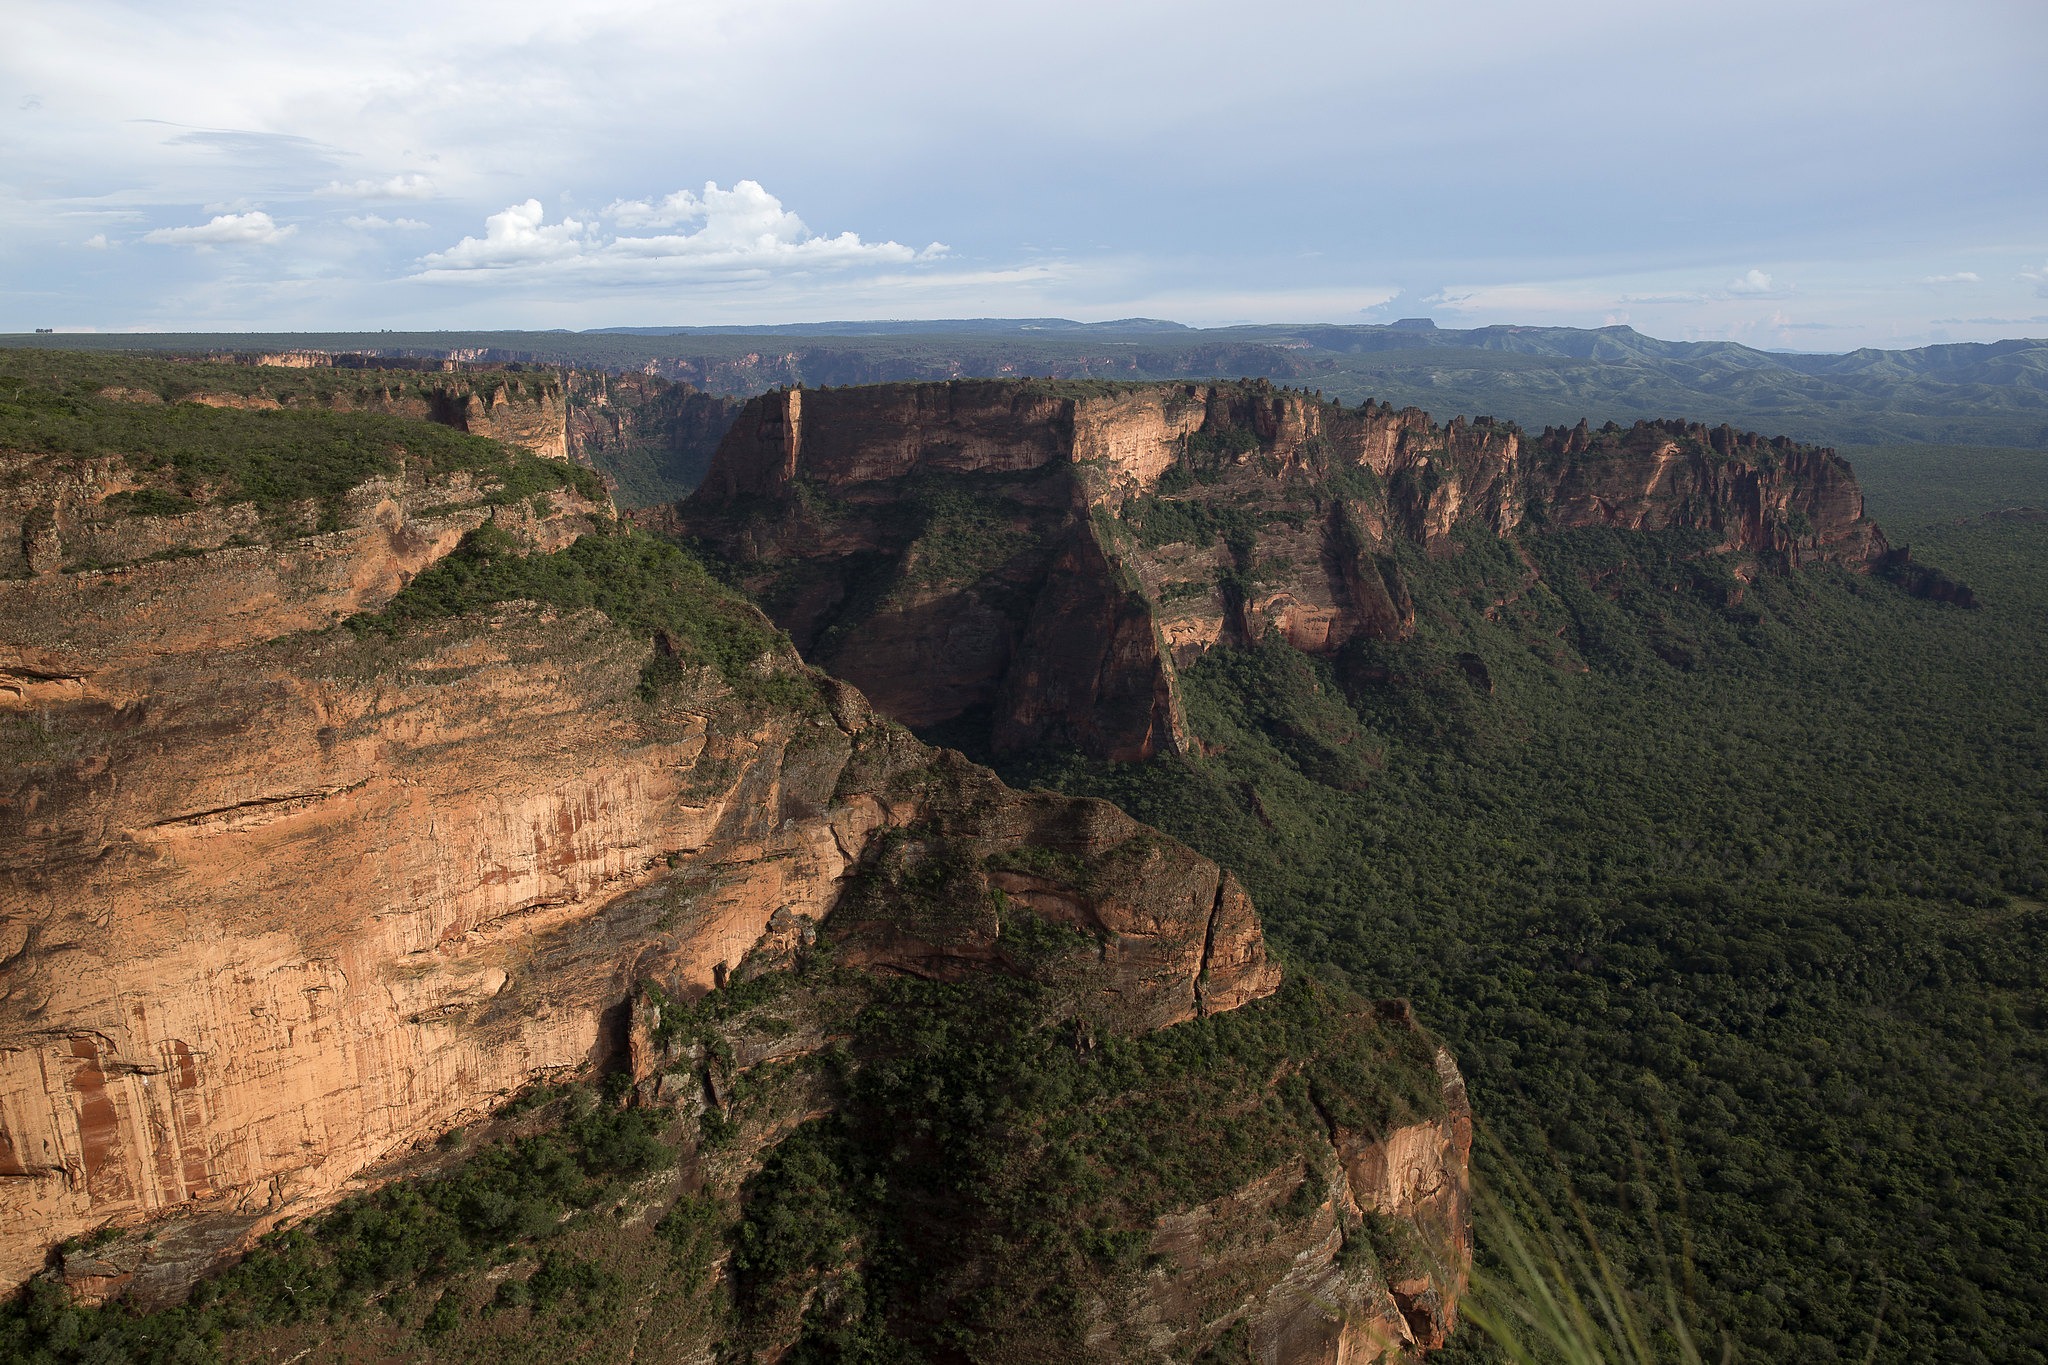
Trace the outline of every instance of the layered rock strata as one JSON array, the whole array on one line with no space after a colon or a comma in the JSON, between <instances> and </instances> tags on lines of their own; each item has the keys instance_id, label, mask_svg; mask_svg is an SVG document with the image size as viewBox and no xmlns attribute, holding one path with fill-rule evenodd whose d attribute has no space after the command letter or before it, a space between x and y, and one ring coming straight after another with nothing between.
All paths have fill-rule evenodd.
<instances>
[{"instance_id":1,"label":"layered rock strata","mask_svg":"<svg viewBox=\"0 0 2048 1365\"><path fill-rule=\"evenodd\" d=\"M1200 1349L1221 1323L1238 1321L1249 1358L1261 1362L1362 1362L1408 1358L1446 1345L1456 1325L1457 1301L1466 1287L1470 1220L1468 1167L1473 1125L1461 1077L1447 1050L1435 1054L1445 1100L1442 1115L1371 1133L1331 1122L1328 1163L1275 1171L1269 1178L1220 1200L1160 1220L1150 1245L1165 1273L1134 1298L1126 1312L1145 1325L1154 1348ZM1312 1218L1274 1237L1275 1208L1299 1180L1320 1186L1321 1201ZM1365 1270L1345 1252L1369 1221L1396 1232L1397 1253ZM1250 1287L1250 1306L1229 1296Z\"/></svg>"},{"instance_id":2,"label":"layered rock strata","mask_svg":"<svg viewBox=\"0 0 2048 1365\"><path fill-rule=\"evenodd\" d=\"M65 1237L184 1214L242 1236L329 1203L372 1163L474 1117L537 1077L586 1067L627 1047L627 997L648 980L683 998L720 984L758 946L833 914L858 867L910 858L934 828L992 855L1028 845L1106 869L1080 888L1015 870L1005 892L1092 931L1102 948L1079 992L1137 1030L1257 999L1277 981L1250 904L1220 869L1099 803L1008 791L986 771L927 749L786 653L761 657L757 672L807 681L813 702L779 709L742 701L709 669L688 668L650 701L643 674L656 647L598 614L515 603L389 636L328 628L337 616L376 608L486 518L542 550L586 528L605 508L474 505L455 482L399 478L366 485L346 500L341 530L233 545L241 510L218 506L114 531L94 512L129 474L67 462L57 537L127 537L91 571L38 558L0 594L0 1183L0 1283L17 1284ZM873 969L940 976L1003 967L1003 923L920 924L869 905L846 923L847 955ZM52 467L24 459L11 468L21 504L47 508Z\"/></svg>"},{"instance_id":3,"label":"layered rock strata","mask_svg":"<svg viewBox=\"0 0 2048 1365\"><path fill-rule=\"evenodd\" d=\"M1518 536L1587 528L1701 533L1700 553L1724 556L1739 576L1827 561L1867 571L1887 550L1848 465L1831 451L1686 423L1547 430L1537 437L1485 418L1439 426L1417 409L1351 408L1259 382L1124 385L968 381L772 393L753 400L726 437L696 493L651 523L708 541L728 556L809 658L857 684L889 714L917 727L987 716L987 738L998 752L1055 740L1115 759L1139 758L1189 742L1176 695L1176 673L1214 647L1278 637L1311 654L1333 654L1354 641L1401 639L1414 624L1403 554L1455 555L1462 535Z\"/></svg>"}]
</instances>

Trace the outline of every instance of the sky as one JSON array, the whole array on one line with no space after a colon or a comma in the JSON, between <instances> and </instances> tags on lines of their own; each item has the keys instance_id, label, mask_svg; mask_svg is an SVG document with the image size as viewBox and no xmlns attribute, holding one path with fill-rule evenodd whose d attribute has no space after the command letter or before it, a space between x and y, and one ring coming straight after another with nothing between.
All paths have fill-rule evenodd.
<instances>
[{"instance_id":1,"label":"sky","mask_svg":"<svg viewBox=\"0 0 2048 1365\"><path fill-rule=\"evenodd\" d=\"M0 0L0 331L572 328L957 317L1167 318L1195 325L1433 317L1440 326L1628 324L1653 335L1815 351L2048 334L2048 0L1633 0L1041 1L1024 7L901 0L438 1L314 6L210 0Z\"/></svg>"}]
</instances>

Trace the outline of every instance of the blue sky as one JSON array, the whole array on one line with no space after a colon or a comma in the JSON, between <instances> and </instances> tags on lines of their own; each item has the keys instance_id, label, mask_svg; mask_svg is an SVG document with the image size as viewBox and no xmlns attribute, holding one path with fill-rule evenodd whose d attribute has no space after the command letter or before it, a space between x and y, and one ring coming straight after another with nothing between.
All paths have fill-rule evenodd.
<instances>
[{"instance_id":1,"label":"blue sky","mask_svg":"<svg viewBox=\"0 0 2048 1365\"><path fill-rule=\"evenodd\" d=\"M1166 317L1197 324L1434 316L1440 324L1627 322L1650 334L1816 350L2048 334L2048 7L2042 0L1496 3L1124 2L973 6L905 0L686 0L676 3L40 3L0 0L0 330L569 327L963 316Z\"/></svg>"}]
</instances>

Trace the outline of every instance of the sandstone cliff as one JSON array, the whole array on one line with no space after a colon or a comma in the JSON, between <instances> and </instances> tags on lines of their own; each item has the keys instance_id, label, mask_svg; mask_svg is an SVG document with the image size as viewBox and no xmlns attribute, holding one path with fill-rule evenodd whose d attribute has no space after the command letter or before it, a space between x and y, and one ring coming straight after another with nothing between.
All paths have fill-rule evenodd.
<instances>
[{"instance_id":1,"label":"sandstone cliff","mask_svg":"<svg viewBox=\"0 0 2048 1365\"><path fill-rule=\"evenodd\" d=\"M434 460L380 451L387 472L303 504L244 495L262 459L206 483L187 465L107 452L24 450L0 464L1 544L20 547L0 599L0 1280L19 1283L67 1236L175 1221L71 1268L82 1289L173 1294L217 1250L331 1203L383 1160L482 1114L531 1081L631 1056L658 1104L668 1055L645 1020L650 991L677 1002L781 966L822 933L842 971L943 983L1017 977L1044 994L1031 1028L1066 1019L1089 1036L1140 1036L1261 1001L1279 982L1250 903L1226 872L1101 803L1007 789L984 769L918 743L845 686L812 673L744 606L663 545L603 531L611 516L558 467L474 444ZM1255 1316L1264 1341L1324 1340L1309 1319L1390 1348L1439 1340L1462 1272L1465 1127L1446 1058L1429 1118L1328 1131L1320 1230L1269 1272L1287 1281ZM1452 1261L1398 1281L1336 1253L1369 1212L1448 1229ZM1177 1295L1202 1297L1218 1331L1242 1315L1211 1273L1238 1253L1176 1233ZM1115 1312L1183 1341L1178 1321L1141 1293ZM618 605L600 569L662 599L651 615ZM1317 1007L1352 1056L1376 1034ZM1252 1189L1230 1207L1255 1218L1263 1195ZM1261 1359L1315 1359L1287 1344ZM552 492L507 498L545 476Z\"/></svg>"},{"instance_id":2,"label":"sandstone cliff","mask_svg":"<svg viewBox=\"0 0 2048 1365\"><path fill-rule=\"evenodd\" d=\"M0 841L8 962L0 1072L0 1172L12 1208L0 1254L16 1279L66 1235L193 1205L269 1215L316 1208L370 1162L457 1123L542 1073L585 1065L615 1045L603 1021L642 977L701 992L739 963L777 913L824 920L848 871L879 832L928 820L942 790L994 846L1025 842L1047 821L1077 826L1076 838L1117 849L1141 832L1109 808L1005 792L988 774L931 756L875 792L842 778L870 720L851 693L815 713L749 717L687 691L651 712L637 694L648 649L595 614L507 608L485 620L424 629L395 643L338 632L290 634L327 621L340 579L359 608L396 589L406 547L420 560L456 533L378 500L393 525L350 528L309 549L321 562L248 573L249 549L6 585L8 676L16 681ZM1151 846L1114 895L1073 911L1116 929L1111 973L1135 1027L1158 1026L1268 991L1274 978L1244 898L1211 863ZM994 952L995 931L933 944L892 923L858 939L863 960L913 971ZM629 894L687 874L705 884L683 913ZM135 599L161 604L162 630L123 611ZM212 616L183 609L195 597L222 605Z\"/></svg>"},{"instance_id":3,"label":"sandstone cliff","mask_svg":"<svg viewBox=\"0 0 2048 1365\"><path fill-rule=\"evenodd\" d=\"M817 974L715 1018L642 996L636 1003L635 1060L645 1089L678 1100L696 1120L731 1135L692 1172L707 1191L736 1186L779 1141L809 1156L810 1189L747 1187L750 1218L843 1227L845 1252L737 1270L731 1343L756 1359L775 1359L881 1316L904 1354L947 1341L930 1359L1325 1362L1409 1359L1448 1340L1465 1282L1471 1118L1455 1065L1421 1035L1398 1003L1372 1008L1305 981L1205 1024L1192 1056L1177 1059L1156 1033L1103 1061L1104 1040L1076 1027L1029 1073L1005 1072L1002 1047L935 996L914 996L919 1050L906 1058L866 1011L849 1027L845 980ZM1072 1275L1073 1244L1031 1216L1041 1200L1083 1230L1120 1237L1120 1250L1088 1256ZM965 1059L1013 1092L1000 1098L960 1096L945 1063ZM950 1158L978 1172L977 1184L934 1189L903 1170ZM1077 977L1056 946L1031 971L1055 992ZM866 1063L849 1081L831 1054L847 1046ZM943 1155L905 1158L921 1146Z\"/></svg>"},{"instance_id":4,"label":"sandstone cliff","mask_svg":"<svg viewBox=\"0 0 2048 1365\"><path fill-rule=\"evenodd\" d=\"M1886 551L1847 465L1831 451L1677 422L1526 432L1485 418L1439 426L1416 409L1350 408L1260 382L1121 385L973 381L768 394L752 402L723 442L702 487L655 524L704 538L733 560L807 657L859 685L889 714L918 727L974 718L998 752L1052 740L1114 758L1139 758L1189 742L1176 697L1176 673L1216 646L1279 638L1311 654L1332 655L1354 642L1403 638L1415 611L1403 558L1457 556L1462 536L1520 537L1590 528L1687 533L1740 577L1825 562L1867 571Z\"/></svg>"}]
</instances>

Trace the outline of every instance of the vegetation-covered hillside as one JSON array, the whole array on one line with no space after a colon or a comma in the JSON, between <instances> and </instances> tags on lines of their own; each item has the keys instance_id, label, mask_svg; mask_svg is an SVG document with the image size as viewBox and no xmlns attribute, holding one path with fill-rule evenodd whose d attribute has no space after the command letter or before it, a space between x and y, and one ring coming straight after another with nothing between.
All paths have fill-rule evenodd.
<instances>
[{"instance_id":1,"label":"vegetation-covered hillside","mask_svg":"<svg viewBox=\"0 0 2048 1365\"><path fill-rule=\"evenodd\" d=\"M1607 1248L1638 1283L1683 1282L1747 1360L2048 1360L2038 1274L2048 1252L2048 667L2048 522L2025 514L1955 519L2044 496L2040 467L2013 453L1874 451L1872 502L1897 537L1977 589L1976 612L1915 600L1880 581L1823 568L1737 587L1699 582L1682 539L1576 532L1528 540L1545 582L1510 610L1488 613L1524 570L1499 542L1472 536L1456 557L1415 564L1418 638L1320 664L1279 646L1212 655L1186 676L1190 713L1209 755L1119 767L1046 754L1008 776L1109 796L1240 872L1282 944L1366 992L1409 994L1470 1069L1476 1113L1525 1169L1584 1200Z\"/></svg>"},{"instance_id":2,"label":"vegetation-covered hillside","mask_svg":"<svg viewBox=\"0 0 2048 1365\"><path fill-rule=\"evenodd\" d=\"M384 384L415 385L420 377L382 372L367 380L361 372L179 363L144 357L0 350L0 452L80 461L112 456L147 483L123 496L137 515L170 515L199 505L251 503L268 519L306 502L330 512L345 494L368 479L406 468L416 477L470 472L491 488L490 499L506 503L561 487L601 500L603 487L593 471L429 422L351 409L348 401ZM249 408L190 401L198 395L306 399L310 406ZM553 383L552 377L476 376L481 387Z\"/></svg>"}]
</instances>

